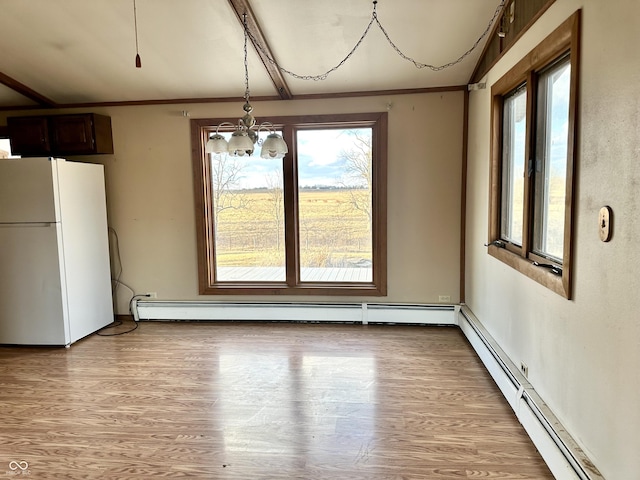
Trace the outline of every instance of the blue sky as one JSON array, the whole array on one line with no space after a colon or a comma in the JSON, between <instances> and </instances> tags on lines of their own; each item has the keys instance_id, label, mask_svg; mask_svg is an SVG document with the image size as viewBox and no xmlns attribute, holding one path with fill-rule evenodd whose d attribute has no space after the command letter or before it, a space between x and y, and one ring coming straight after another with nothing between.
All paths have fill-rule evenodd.
<instances>
[{"instance_id":1,"label":"blue sky","mask_svg":"<svg viewBox=\"0 0 640 480\"><path fill-rule=\"evenodd\" d=\"M570 74L570 67L568 63L564 68L559 70L550 77L551 84L547 87L551 88L548 108L550 109L550 115L546 119L547 123L549 140L551 175L565 175L567 159L568 126L569 114ZM524 116L515 126L514 138L515 160L517 161L516 170L521 173L524 168L524 149L526 122Z\"/></svg>"},{"instance_id":2,"label":"blue sky","mask_svg":"<svg viewBox=\"0 0 640 480\"><path fill-rule=\"evenodd\" d=\"M298 131L298 181L300 187L323 186L339 186L345 172L345 161L339 158L342 151L348 149L353 140L344 130L330 129L332 130L306 130ZM258 145L252 157L241 157L236 160L242 165L242 178L237 188L246 189L266 187L268 175L281 174L282 170L282 160L266 160L259 157L260 148Z\"/></svg>"}]
</instances>

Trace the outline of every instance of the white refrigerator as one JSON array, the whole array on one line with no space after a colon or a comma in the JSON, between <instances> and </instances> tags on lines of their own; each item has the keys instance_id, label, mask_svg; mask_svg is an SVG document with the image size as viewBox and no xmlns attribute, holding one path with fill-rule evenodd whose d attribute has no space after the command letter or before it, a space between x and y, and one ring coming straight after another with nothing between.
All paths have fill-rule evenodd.
<instances>
[{"instance_id":1,"label":"white refrigerator","mask_svg":"<svg viewBox=\"0 0 640 480\"><path fill-rule=\"evenodd\" d=\"M74 162L50 158L22 158L18 159L0 159L0 344L31 345L69 345L111 323L113 315L104 175L103 165Z\"/></svg>"}]
</instances>

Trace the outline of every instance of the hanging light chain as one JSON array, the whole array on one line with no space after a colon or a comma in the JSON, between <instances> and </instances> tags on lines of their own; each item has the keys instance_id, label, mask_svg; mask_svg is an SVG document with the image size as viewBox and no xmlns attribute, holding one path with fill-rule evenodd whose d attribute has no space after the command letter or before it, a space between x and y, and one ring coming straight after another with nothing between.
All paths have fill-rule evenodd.
<instances>
[{"instance_id":1,"label":"hanging light chain","mask_svg":"<svg viewBox=\"0 0 640 480\"><path fill-rule=\"evenodd\" d=\"M493 24L499 15L507 0L501 0L487 26L480 36L467 51L455 60L438 66L419 62L405 54L394 44L389 35L380 22L377 16L377 0L373 0L373 9L371 18L363 33L355 45L343 59L339 63L322 74L316 75L301 75L291 71L279 65L269 54L251 32L247 29L245 20L245 67L246 65L246 37L248 36L254 45L270 63L277 67L279 70L297 79L319 81L324 80L333 72L343 66L351 57L360 46L369 32L374 22L376 23L384 35L390 45L400 57L414 64L417 69L427 68L437 72L451 67L460 63L476 49L480 43L487 35L490 31Z\"/></svg>"},{"instance_id":2,"label":"hanging light chain","mask_svg":"<svg viewBox=\"0 0 640 480\"><path fill-rule=\"evenodd\" d=\"M351 50L339 63L322 74L316 75L301 75L291 71L279 65L268 53L257 40L249 31L247 32L254 45L263 55L267 60L281 71L295 78L305 80L312 80L316 81L325 80L329 74L338 69L353 55L365 38L374 22L374 17L372 17L364 32L353 48Z\"/></svg>"},{"instance_id":3,"label":"hanging light chain","mask_svg":"<svg viewBox=\"0 0 640 480\"><path fill-rule=\"evenodd\" d=\"M245 80L245 92L244 97L246 102L249 103L250 91L249 87L248 64L248 52L247 43L249 31L247 27L247 14L245 13L243 14L244 38L244 58Z\"/></svg>"},{"instance_id":4,"label":"hanging light chain","mask_svg":"<svg viewBox=\"0 0 640 480\"><path fill-rule=\"evenodd\" d=\"M451 67L460 63L476 49L481 41L486 37L499 14L506 1L507 0L502 0L500 4L497 7L485 30L469 49L460 56L457 59L442 65L436 66L419 62L404 54L393 42L390 38L389 35L380 22L374 8L373 16L380 29L389 43L399 56L406 60L412 62L417 69L427 68L433 71L440 71Z\"/></svg>"}]
</instances>

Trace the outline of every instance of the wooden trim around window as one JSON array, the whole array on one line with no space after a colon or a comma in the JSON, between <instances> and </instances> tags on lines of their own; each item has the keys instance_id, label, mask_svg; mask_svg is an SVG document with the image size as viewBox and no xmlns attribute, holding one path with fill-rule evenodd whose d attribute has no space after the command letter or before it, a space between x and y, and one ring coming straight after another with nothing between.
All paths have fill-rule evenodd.
<instances>
[{"instance_id":1,"label":"wooden trim around window","mask_svg":"<svg viewBox=\"0 0 640 480\"><path fill-rule=\"evenodd\" d=\"M460 297L459 299L460 303L465 303L466 289L466 238L467 202L468 155L469 127L469 91L465 90L463 100L463 142L462 147L461 192L461 207L460 230L460 282L459 287Z\"/></svg>"},{"instance_id":2,"label":"wooden trim around window","mask_svg":"<svg viewBox=\"0 0 640 480\"><path fill-rule=\"evenodd\" d=\"M199 292L203 295L231 294L244 295L298 295L385 296L387 292L387 159L388 112L376 113L323 115L261 117L260 121L269 122L281 128L289 147L289 153L283 160L285 208L285 231L287 276L285 282L217 282L215 278L215 242L212 200L211 164L205 151L205 145L210 133L215 130L214 126L226 121L236 123L237 119L191 119L192 158L198 258ZM373 281L364 283L301 282L299 276L299 242L295 161L296 147L295 136L297 130L321 127L358 128L372 128L373 169L372 182L372 200L374 210L372 220Z\"/></svg>"},{"instance_id":3,"label":"wooden trim around window","mask_svg":"<svg viewBox=\"0 0 640 480\"><path fill-rule=\"evenodd\" d=\"M547 37L492 86L491 127L491 155L488 253L523 274L567 299L571 298L571 286L574 210L575 206L574 196L576 172L578 127L577 118L579 93L580 49L580 31L581 11L578 10ZM535 266L532 262L542 259L531 252L533 206L531 200L532 180L528 173L525 183L525 194L523 244L521 248L503 241L500 235L502 172L502 132L503 97L522 83L527 82L527 161L534 158L533 148L536 125L535 121L537 73L568 52L570 53L571 69L569 112L568 156L565 191L566 199L564 230L564 244L561 275L553 273L548 269ZM553 263L547 261L539 263Z\"/></svg>"}]
</instances>

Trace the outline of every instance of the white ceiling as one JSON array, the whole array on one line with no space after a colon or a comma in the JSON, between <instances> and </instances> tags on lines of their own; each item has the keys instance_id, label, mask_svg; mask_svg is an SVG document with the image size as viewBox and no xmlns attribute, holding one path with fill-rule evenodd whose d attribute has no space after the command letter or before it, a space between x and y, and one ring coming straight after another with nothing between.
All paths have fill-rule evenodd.
<instances>
[{"instance_id":1,"label":"white ceiling","mask_svg":"<svg viewBox=\"0 0 640 480\"><path fill-rule=\"evenodd\" d=\"M239 97L244 94L243 30L228 0L137 0L138 37L142 68L135 68L135 46L133 0L2 0L0 19L0 73L57 104L64 104ZM372 0L249 0L255 16L279 64L299 74L319 74L334 66L353 48L369 22L373 7ZM500 0L378 0L378 18L398 47L417 61L439 65L454 60L467 50L484 31ZM439 72L416 68L396 54L375 23L360 48L346 64L323 81L305 81L283 75L293 95L407 89L464 85L468 82L485 42L458 66ZM249 76L252 96L276 96L277 92L255 50L249 46ZM35 102L0 83L0 107L29 106Z\"/></svg>"}]
</instances>

